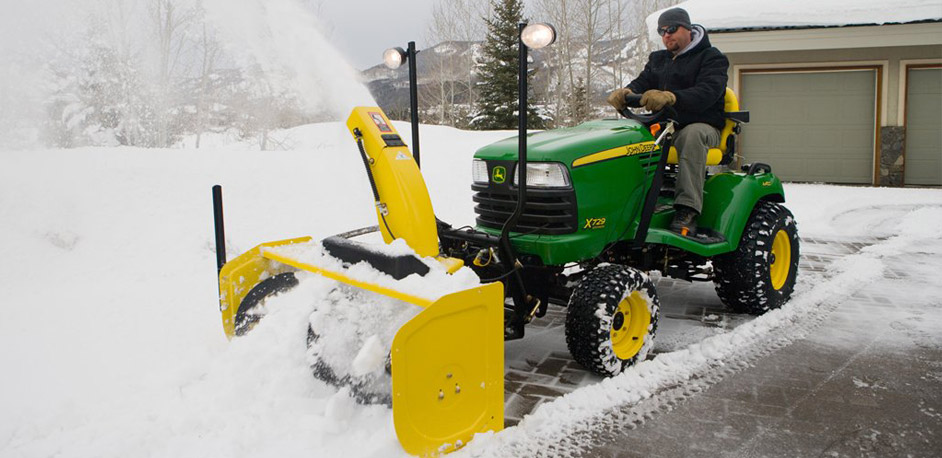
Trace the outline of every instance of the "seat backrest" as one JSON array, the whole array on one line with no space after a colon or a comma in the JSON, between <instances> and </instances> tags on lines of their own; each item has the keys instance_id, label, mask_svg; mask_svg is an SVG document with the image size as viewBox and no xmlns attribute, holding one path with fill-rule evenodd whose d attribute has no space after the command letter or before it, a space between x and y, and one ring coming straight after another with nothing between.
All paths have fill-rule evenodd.
<instances>
[{"instance_id":1,"label":"seat backrest","mask_svg":"<svg viewBox=\"0 0 942 458\"><path fill-rule=\"evenodd\" d=\"M735 143L735 136L737 132L737 125L741 122L748 122L748 113L739 111L739 102L733 90L727 87L724 96L724 112L727 114L724 127L721 131L721 136L719 145L714 145L708 150L707 161L708 166L729 164L733 160L734 152L729 147ZM678 164L678 158L676 148L672 146L669 152L667 160L667 164ZM730 114L740 119L733 119Z\"/></svg>"},{"instance_id":2,"label":"seat backrest","mask_svg":"<svg viewBox=\"0 0 942 458\"><path fill-rule=\"evenodd\" d=\"M725 125L721 132L720 144L716 146L719 149L726 155L729 136L733 135L735 127L737 123L733 120L727 117L725 121ZM724 111L727 113L739 111L739 103L735 93L732 89L727 87L724 96Z\"/></svg>"}]
</instances>

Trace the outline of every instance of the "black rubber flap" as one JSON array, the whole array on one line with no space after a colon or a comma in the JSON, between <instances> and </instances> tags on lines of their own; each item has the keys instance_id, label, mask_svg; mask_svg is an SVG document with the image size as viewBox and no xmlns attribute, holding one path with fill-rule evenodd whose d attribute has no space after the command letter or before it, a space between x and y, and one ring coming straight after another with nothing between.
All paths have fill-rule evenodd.
<instances>
[{"instance_id":1,"label":"black rubber flap","mask_svg":"<svg viewBox=\"0 0 942 458\"><path fill-rule=\"evenodd\" d=\"M376 269L398 280L402 279L412 274L423 276L429 272L430 268L414 255L401 255L395 256L371 250L367 245L337 236L332 236L323 240L323 245L326 251L332 256L339 259L345 263L354 264L361 262L366 262Z\"/></svg>"}]
</instances>

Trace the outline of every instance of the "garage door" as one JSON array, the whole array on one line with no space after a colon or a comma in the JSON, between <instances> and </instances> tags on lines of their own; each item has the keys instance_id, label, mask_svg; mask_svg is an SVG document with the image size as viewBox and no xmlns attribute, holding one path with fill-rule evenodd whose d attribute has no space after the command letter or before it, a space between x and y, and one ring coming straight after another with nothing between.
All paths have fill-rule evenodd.
<instances>
[{"instance_id":1,"label":"garage door","mask_svg":"<svg viewBox=\"0 0 942 458\"><path fill-rule=\"evenodd\" d=\"M743 109L751 111L751 122L744 126L741 152L747 162L764 162L772 165L774 172L783 180L792 181L871 184L873 179L876 103L876 70L864 70L805 73L743 73L741 80L741 99Z\"/></svg>"},{"instance_id":2,"label":"garage door","mask_svg":"<svg viewBox=\"0 0 942 458\"><path fill-rule=\"evenodd\" d=\"M942 185L942 68L927 68L925 69L909 69L908 76L906 111L905 164L905 185Z\"/></svg>"}]
</instances>

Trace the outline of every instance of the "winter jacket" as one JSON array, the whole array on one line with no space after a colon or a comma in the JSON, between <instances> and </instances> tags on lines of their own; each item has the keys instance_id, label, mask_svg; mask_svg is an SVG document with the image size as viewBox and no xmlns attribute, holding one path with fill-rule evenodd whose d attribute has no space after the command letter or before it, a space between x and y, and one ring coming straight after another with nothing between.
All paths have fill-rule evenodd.
<instances>
[{"instance_id":1,"label":"winter jacket","mask_svg":"<svg viewBox=\"0 0 942 458\"><path fill-rule=\"evenodd\" d=\"M724 98L728 77L729 60L719 50L710 44L706 31L700 25L694 25L695 33L700 33L699 42L691 49L685 50L675 57L671 51L661 50L651 53L648 62L639 76L628 84L627 88L636 94L643 94L646 90L654 89L670 91L677 97L674 106L678 113L678 121L681 127L698 122L706 123L722 130L725 124L724 109Z\"/></svg>"}]
</instances>

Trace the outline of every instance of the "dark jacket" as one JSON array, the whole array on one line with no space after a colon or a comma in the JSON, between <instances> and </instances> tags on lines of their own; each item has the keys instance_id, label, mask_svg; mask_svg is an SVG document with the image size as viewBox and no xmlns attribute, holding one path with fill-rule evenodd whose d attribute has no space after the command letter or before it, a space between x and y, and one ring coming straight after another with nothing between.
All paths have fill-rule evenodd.
<instances>
[{"instance_id":1,"label":"dark jacket","mask_svg":"<svg viewBox=\"0 0 942 458\"><path fill-rule=\"evenodd\" d=\"M650 54L648 62L639 76L626 86L633 92L639 94L651 89L671 91L677 98L674 107L678 113L678 121L681 127L698 122L706 123L722 130L725 124L724 109L724 98L728 77L729 60L719 50L710 44L707 33L702 27L695 25L703 34L701 41L692 49L676 57L669 50L659 50Z\"/></svg>"}]
</instances>

